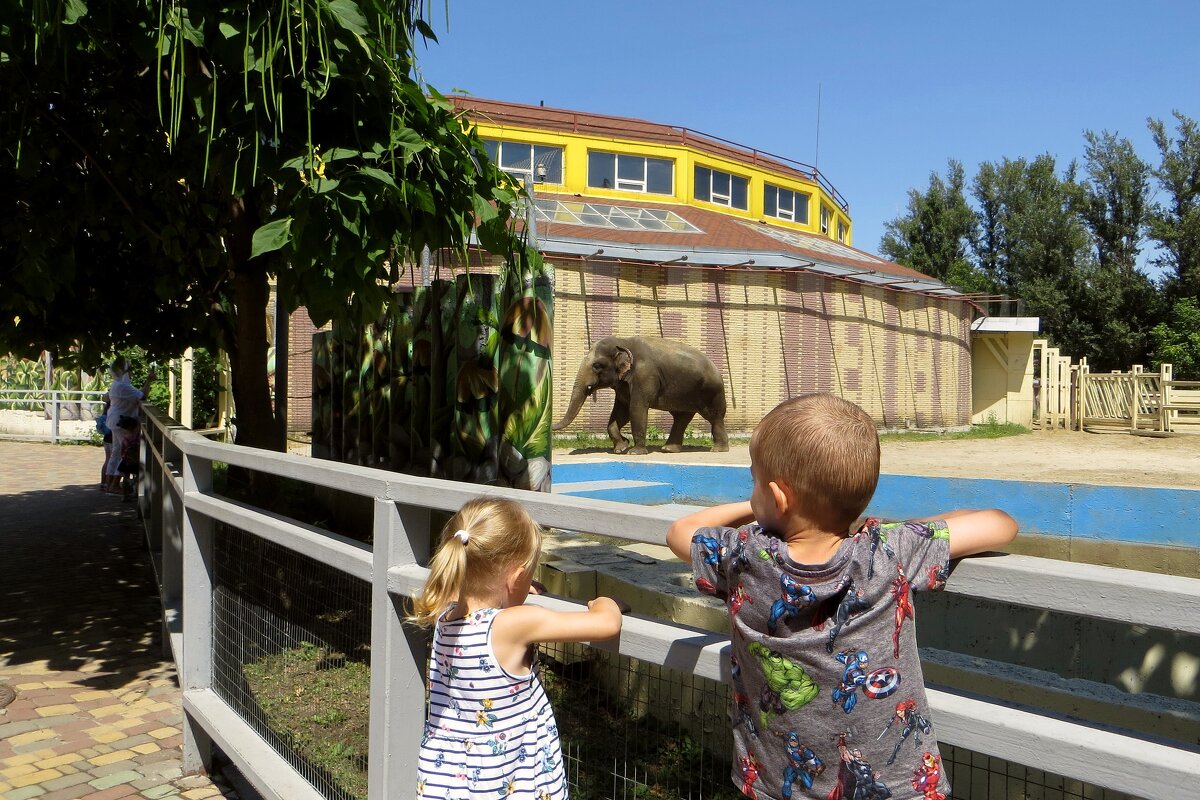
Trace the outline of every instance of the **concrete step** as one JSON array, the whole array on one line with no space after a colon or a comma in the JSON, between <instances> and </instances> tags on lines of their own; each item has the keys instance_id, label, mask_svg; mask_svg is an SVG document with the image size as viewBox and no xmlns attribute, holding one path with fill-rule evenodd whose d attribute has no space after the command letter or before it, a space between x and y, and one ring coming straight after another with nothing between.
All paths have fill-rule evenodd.
<instances>
[{"instance_id":1,"label":"concrete step","mask_svg":"<svg viewBox=\"0 0 1200 800\"><path fill-rule=\"evenodd\" d=\"M562 483L555 483L552 487L552 493L645 505L659 505L671 503L673 496L673 487L667 483L620 479Z\"/></svg>"}]
</instances>

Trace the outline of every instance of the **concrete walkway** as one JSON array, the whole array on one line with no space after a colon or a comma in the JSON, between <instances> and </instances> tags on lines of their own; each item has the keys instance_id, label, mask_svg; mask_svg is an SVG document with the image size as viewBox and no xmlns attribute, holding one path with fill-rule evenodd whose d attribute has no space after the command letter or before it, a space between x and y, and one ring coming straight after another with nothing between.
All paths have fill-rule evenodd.
<instances>
[{"instance_id":1,"label":"concrete walkway","mask_svg":"<svg viewBox=\"0 0 1200 800\"><path fill-rule=\"evenodd\" d=\"M8 686L17 697L0 712L0 796L6 800L116 800L120 798L237 798L237 794L218 778L181 775L181 695L173 662L163 657L158 598L144 537L133 505L98 490L103 452L95 447L0 441L0 704Z\"/></svg>"}]
</instances>

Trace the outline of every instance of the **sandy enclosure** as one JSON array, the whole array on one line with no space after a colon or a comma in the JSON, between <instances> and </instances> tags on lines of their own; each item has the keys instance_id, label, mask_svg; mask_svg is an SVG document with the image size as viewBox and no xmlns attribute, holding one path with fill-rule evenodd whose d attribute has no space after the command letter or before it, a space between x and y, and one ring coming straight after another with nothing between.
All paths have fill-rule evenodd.
<instances>
[{"instance_id":1,"label":"sandy enclosure","mask_svg":"<svg viewBox=\"0 0 1200 800\"><path fill-rule=\"evenodd\" d=\"M1058 431L1033 433L996 439L942 439L932 435L928 441L883 442L881 467L884 473L928 476L986 478L1026 481L1190 488L1200 489L1200 435L1155 438L1125 434L1098 434ZM727 454L694 449L675 455L652 451L648 456L621 456L627 460L645 458L663 462L724 464L749 464L748 446L733 446ZM590 450L555 450L555 463L617 458L602 451Z\"/></svg>"}]
</instances>

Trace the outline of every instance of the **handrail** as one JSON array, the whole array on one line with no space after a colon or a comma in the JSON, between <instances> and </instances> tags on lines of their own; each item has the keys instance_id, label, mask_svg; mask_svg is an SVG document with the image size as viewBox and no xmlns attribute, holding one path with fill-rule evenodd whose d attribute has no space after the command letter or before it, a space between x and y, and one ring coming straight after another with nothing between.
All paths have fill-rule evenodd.
<instances>
[{"instance_id":1,"label":"handrail","mask_svg":"<svg viewBox=\"0 0 1200 800\"><path fill-rule=\"evenodd\" d=\"M49 440L57 444L60 440L83 441L90 440L95 429L90 425L83 425L81 430L69 433L63 431L62 422L67 421L87 423L97 415L97 408L105 392L101 390L40 388L33 389L0 388L0 410L21 411L36 413L40 410L50 416L41 418L49 423L49 431L43 432L39 424L37 431L0 432L0 438L27 440ZM78 407L78 418L74 413L64 414L63 407ZM91 415L90 419L82 416L82 408L90 406L87 413ZM35 408L24 408L24 406L35 406Z\"/></svg>"},{"instance_id":2,"label":"handrail","mask_svg":"<svg viewBox=\"0 0 1200 800\"><path fill-rule=\"evenodd\" d=\"M147 408L143 479L152 503L163 504L157 520L162 558L163 596L182 596L184 609L181 664L185 696L185 762L192 768L203 766L208 741L217 740L265 797L284 797L295 788L296 771L256 736L212 690L211 606L214 523L221 522L301 553L372 584L370 800L406 795L414 775L412 760L421 732L411 721L422 713L424 638L403 625L395 598L413 595L424 582L431 511L448 511L481 494L517 498L542 525L660 544L674 515L666 509L457 483L217 443L179 427L155 408ZM1062 719L1050 714L931 687L929 697L942 740L1040 769L1148 798L1173 797L1200 769L1200 754L1090 723ZM947 591L1003 602L1200 634L1200 579L1158 576L1150 587L1132 571L1086 564L1008 555L961 561L949 576ZM374 499L374 548L212 493L211 463L226 463ZM713 632L631 615L619 639L594 646L712 680L728 680L728 638ZM568 600L541 596L530 601L560 610L580 607ZM170 490L182 473L183 493Z\"/></svg>"}]
</instances>

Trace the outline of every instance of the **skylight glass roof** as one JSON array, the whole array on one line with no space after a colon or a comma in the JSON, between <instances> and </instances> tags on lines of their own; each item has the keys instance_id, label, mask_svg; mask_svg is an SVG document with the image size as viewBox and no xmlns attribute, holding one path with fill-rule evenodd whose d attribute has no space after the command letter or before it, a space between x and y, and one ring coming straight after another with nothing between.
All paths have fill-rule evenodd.
<instances>
[{"instance_id":1,"label":"skylight glass roof","mask_svg":"<svg viewBox=\"0 0 1200 800\"><path fill-rule=\"evenodd\" d=\"M540 221L613 229L661 232L702 233L702 231L683 218L669 210L618 206L579 201L569 201L538 198L535 202L537 217Z\"/></svg>"},{"instance_id":2,"label":"skylight glass roof","mask_svg":"<svg viewBox=\"0 0 1200 800\"><path fill-rule=\"evenodd\" d=\"M886 263L881 259L854 249L840 243L816 236L804 236L767 225L752 225L756 232L768 235L780 241L790 245L820 252L843 259L861 262L865 264L879 264Z\"/></svg>"}]
</instances>

